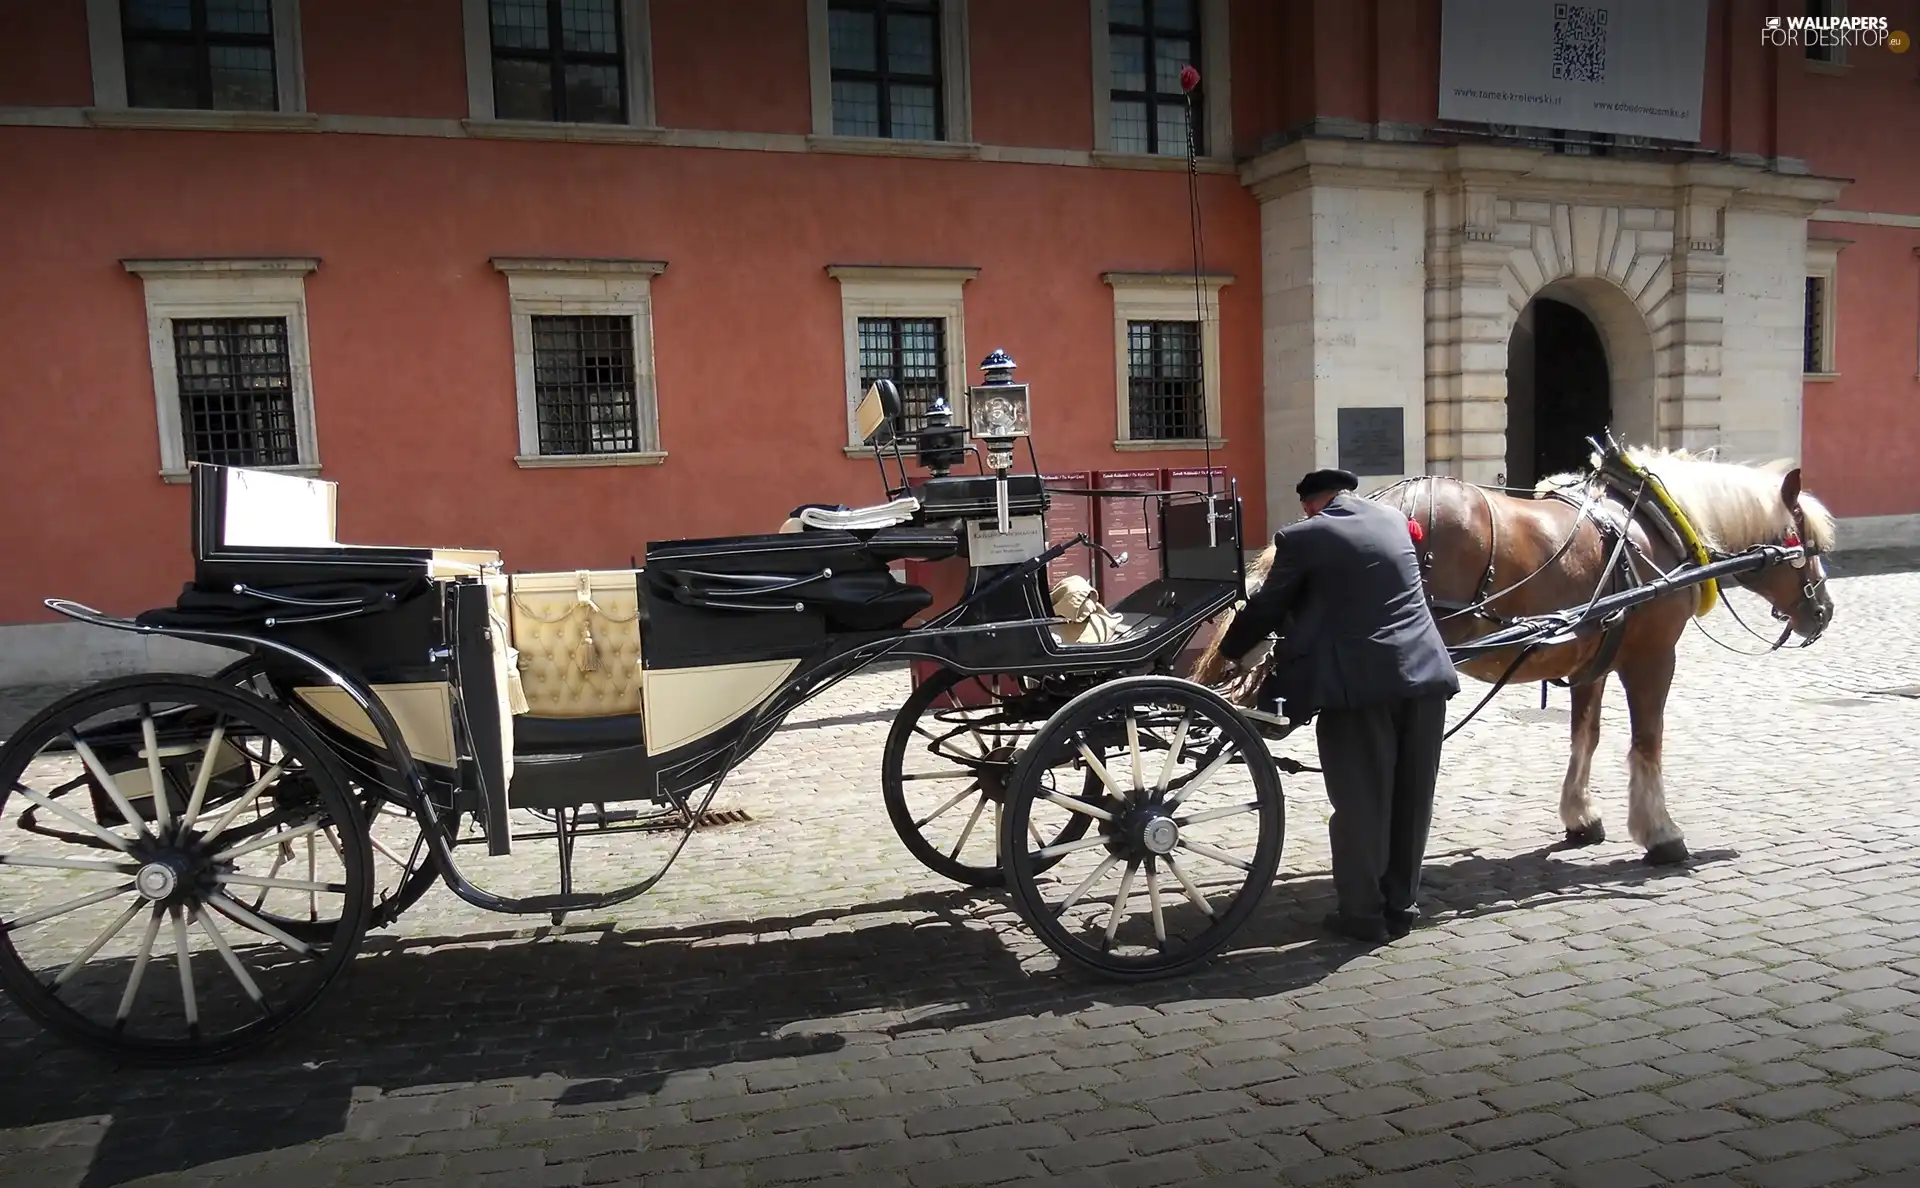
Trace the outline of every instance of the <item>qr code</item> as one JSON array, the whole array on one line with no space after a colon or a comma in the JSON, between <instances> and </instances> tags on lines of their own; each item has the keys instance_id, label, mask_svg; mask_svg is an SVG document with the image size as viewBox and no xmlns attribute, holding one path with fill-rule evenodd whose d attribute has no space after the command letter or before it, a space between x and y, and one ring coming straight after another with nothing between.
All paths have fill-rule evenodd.
<instances>
[{"instance_id":1,"label":"qr code","mask_svg":"<svg viewBox=\"0 0 1920 1188\"><path fill-rule=\"evenodd\" d=\"M1553 78L1558 81L1604 83L1606 75L1606 62L1608 10L1604 7L1557 3L1554 8Z\"/></svg>"}]
</instances>

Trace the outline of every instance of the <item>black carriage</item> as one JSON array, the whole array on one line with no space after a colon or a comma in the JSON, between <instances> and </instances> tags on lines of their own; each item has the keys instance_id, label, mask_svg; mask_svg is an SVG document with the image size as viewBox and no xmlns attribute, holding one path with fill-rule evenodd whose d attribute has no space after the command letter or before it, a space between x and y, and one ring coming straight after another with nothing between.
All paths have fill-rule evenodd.
<instances>
[{"instance_id":1,"label":"black carriage","mask_svg":"<svg viewBox=\"0 0 1920 1188\"><path fill-rule=\"evenodd\" d=\"M897 396L877 384L860 409L862 432L876 445L888 501L873 508L803 508L776 534L649 543L643 566L611 571L508 573L493 551L344 545L336 540L333 484L244 468L193 467L193 578L176 604L122 620L61 599L47 605L83 623L230 647L245 657L216 676L146 674L99 682L50 706L0 746L0 977L17 1005L59 1034L109 1052L154 1061L231 1054L274 1033L318 1001L370 928L389 925L437 882L482 909L562 916L617 904L652 888L703 820L723 778L758 750L797 706L878 660L913 660L924 672L887 740L881 778L889 816L913 853L938 872L969 885L1007 885L1024 919L1067 964L1125 980L1190 970L1229 941L1275 879L1284 828L1279 776L1258 720L1172 671L1198 628L1245 595L1241 510L1233 491L1136 493L1153 505L1161 575L1108 611L1071 581L1048 588L1048 563L1082 546L1118 563L1085 535L1048 547L1044 519L1052 499L1114 494L1045 489L1028 432L1027 389L997 351L958 425L937 405L923 430L896 435ZM580 838L624 831L661 841L663 861L631 885L595 893L573 888L573 848ZM489 890L462 869L462 854L505 855L534 838L557 841L559 890L530 895ZM936 614L928 589L900 580L896 566L950 560L966 568L965 594ZM1024 440L1031 473L1015 473L1014 448Z\"/></svg>"}]
</instances>

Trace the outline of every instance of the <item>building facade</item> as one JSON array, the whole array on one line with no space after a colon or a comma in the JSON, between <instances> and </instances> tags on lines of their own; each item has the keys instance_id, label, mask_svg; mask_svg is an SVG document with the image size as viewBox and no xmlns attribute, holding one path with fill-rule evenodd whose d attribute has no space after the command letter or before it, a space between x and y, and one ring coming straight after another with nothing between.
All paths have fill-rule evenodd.
<instances>
[{"instance_id":1,"label":"building facade","mask_svg":"<svg viewBox=\"0 0 1920 1188\"><path fill-rule=\"evenodd\" d=\"M339 481L343 540L497 547L515 570L624 566L659 538L774 530L796 504L877 499L876 465L853 438L852 407L866 381L896 378L913 413L937 392L957 400L990 349L1005 348L1033 388L1041 467L1070 481L1131 488L1201 481L1206 466L1239 482L1253 535L1293 519L1291 483L1313 465L1347 464L1373 484L1424 471L1519 485L1570 459L1591 431L1756 459L1795 456L1857 544L1919 541L1920 171L1896 150L1920 128L1920 56L1879 45L1768 45L1765 3L1705 0L1697 136L1683 142L1441 118L1444 6L1433 0L49 0L0 5L0 429L10 447L0 528L13 578L0 593L0 679L63 679L142 664L139 644L52 621L38 600L56 594L124 614L169 601L188 572L185 466L196 459L282 467ZM1141 559L1105 579L1112 594L1140 579L1144 521L1119 500L1084 524ZM1895 30L1920 30L1920 0L1889 0L1874 11ZM1185 161L1190 102L1198 165ZM1084 526L1063 506L1055 532Z\"/></svg>"}]
</instances>

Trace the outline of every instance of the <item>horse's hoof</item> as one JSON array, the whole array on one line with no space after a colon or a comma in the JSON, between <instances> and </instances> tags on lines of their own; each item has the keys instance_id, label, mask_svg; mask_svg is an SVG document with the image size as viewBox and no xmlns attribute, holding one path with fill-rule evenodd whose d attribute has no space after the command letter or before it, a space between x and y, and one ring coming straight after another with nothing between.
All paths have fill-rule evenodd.
<instances>
[{"instance_id":1,"label":"horse's hoof","mask_svg":"<svg viewBox=\"0 0 1920 1188\"><path fill-rule=\"evenodd\" d=\"M1567 844L1576 847L1584 847L1603 843L1606 839L1606 832L1602 821L1596 820L1586 825L1568 830L1566 834Z\"/></svg>"},{"instance_id":2,"label":"horse's hoof","mask_svg":"<svg viewBox=\"0 0 1920 1188\"><path fill-rule=\"evenodd\" d=\"M1676 839L1654 845L1647 850L1646 861L1649 865L1663 866L1676 865L1685 862L1690 856L1684 840Z\"/></svg>"}]
</instances>

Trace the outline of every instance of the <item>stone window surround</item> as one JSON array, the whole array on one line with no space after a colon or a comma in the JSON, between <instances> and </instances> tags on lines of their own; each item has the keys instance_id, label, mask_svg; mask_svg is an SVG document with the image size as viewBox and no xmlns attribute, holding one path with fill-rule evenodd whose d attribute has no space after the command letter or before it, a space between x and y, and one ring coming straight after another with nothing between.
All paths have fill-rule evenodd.
<instances>
[{"instance_id":1,"label":"stone window surround","mask_svg":"<svg viewBox=\"0 0 1920 1188\"><path fill-rule=\"evenodd\" d=\"M806 0L807 34L813 136L841 145L870 144L879 152L894 144L962 144L972 144L969 0L939 0L940 85L945 137L939 141L839 136L834 133L830 65L829 0Z\"/></svg>"},{"instance_id":2,"label":"stone window surround","mask_svg":"<svg viewBox=\"0 0 1920 1188\"><path fill-rule=\"evenodd\" d=\"M1219 289L1235 280L1231 274L1202 273L1197 282L1193 273L1147 273L1107 272L1100 278L1112 289L1114 308L1115 412L1116 435L1112 448L1121 452L1220 449L1229 444L1222 432L1222 400ZM1201 321L1202 375L1207 439L1139 440L1130 438L1129 321Z\"/></svg>"},{"instance_id":3,"label":"stone window surround","mask_svg":"<svg viewBox=\"0 0 1920 1188\"><path fill-rule=\"evenodd\" d=\"M95 108L108 112L190 113L188 120L195 116L246 120L291 115L306 112L304 61L301 44L300 0L272 0L272 12L277 100L276 112L215 112L202 109L129 108L120 0L85 0Z\"/></svg>"},{"instance_id":4,"label":"stone window surround","mask_svg":"<svg viewBox=\"0 0 1920 1188\"><path fill-rule=\"evenodd\" d=\"M661 442L651 314L651 280L666 269L665 261L495 257L490 263L506 277L513 342L515 399L518 430L517 465L523 468L587 467L657 465L667 460ZM644 448L632 452L549 455L540 454L535 380L532 316L546 314L624 316L633 320L635 397L638 440Z\"/></svg>"},{"instance_id":5,"label":"stone window surround","mask_svg":"<svg viewBox=\"0 0 1920 1188\"><path fill-rule=\"evenodd\" d=\"M843 331L843 400L847 438L844 453L856 457L870 456L875 452L860 441L855 411L861 399L858 324L862 317L940 318L945 321L947 397L956 424L965 425L969 366L964 329L964 285L979 274L979 267L888 266L884 265L829 265L825 271L840 284Z\"/></svg>"},{"instance_id":6,"label":"stone window surround","mask_svg":"<svg viewBox=\"0 0 1920 1188\"><path fill-rule=\"evenodd\" d=\"M305 276L318 268L318 258L254 258L250 259L128 259L121 262L127 272L140 277L143 283L160 459L159 475L167 483L185 483L189 479L172 323L174 318L278 317L286 319L290 370L299 462L292 466L261 468L310 476L320 472L305 298Z\"/></svg>"},{"instance_id":7,"label":"stone window surround","mask_svg":"<svg viewBox=\"0 0 1920 1188\"><path fill-rule=\"evenodd\" d=\"M1229 161L1233 159L1233 138L1231 118L1230 23L1228 0L1198 0L1203 61L1200 65L1205 108L1205 151L1202 160ZM1119 158L1135 158L1148 155L1116 152L1112 147L1111 126L1111 99L1112 81L1109 26L1109 0L1090 0L1093 138L1094 153Z\"/></svg>"},{"instance_id":8,"label":"stone window surround","mask_svg":"<svg viewBox=\"0 0 1920 1188\"><path fill-rule=\"evenodd\" d=\"M650 0L619 0L623 42L622 47L628 114L627 124L559 124L554 121L516 121L495 119L489 0L461 0L468 99L468 120L495 127L501 132L526 127L531 136L543 129L572 128L606 129L629 128L656 129L651 37Z\"/></svg>"},{"instance_id":9,"label":"stone window surround","mask_svg":"<svg viewBox=\"0 0 1920 1188\"><path fill-rule=\"evenodd\" d=\"M1838 378L1840 374L1836 352L1837 343L1836 314L1838 308L1837 295L1837 266L1839 254L1851 241L1831 238L1810 238L1807 243L1805 273L1808 278L1817 278L1823 281L1821 296L1821 339L1819 348L1824 370L1814 373L1803 373L1803 378L1808 381L1827 382Z\"/></svg>"}]
</instances>

